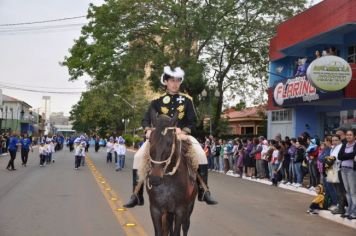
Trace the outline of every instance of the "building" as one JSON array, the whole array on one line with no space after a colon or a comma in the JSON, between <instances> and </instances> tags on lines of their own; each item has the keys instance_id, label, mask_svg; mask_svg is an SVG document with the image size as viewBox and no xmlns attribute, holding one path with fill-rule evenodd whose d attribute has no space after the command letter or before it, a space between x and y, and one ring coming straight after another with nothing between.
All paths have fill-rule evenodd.
<instances>
[{"instance_id":1,"label":"building","mask_svg":"<svg viewBox=\"0 0 356 236\"><path fill-rule=\"evenodd\" d=\"M1 132L7 132L16 131L22 133L27 133L31 134L35 133L36 129L36 125L38 118L37 113L32 112L30 105L25 102L12 97L0 93L2 97L2 104L0 104L0 128Z\"/></svg>"},{"instance_id":2,"label":"building","mask_svg":"<svg viewBox=\"0 0 356 236\"><path fill-rule=\"evenodd\" d=\"M356 127L356 0L325 0L320 3L284 22L279 25L275 37L271 39L270 44L269 57L270 61L268 99L268 138L273 138L278 132L283 136L295 137L305 131L312 135L322 137L333 132L340 127ZM325 55L319 58L320 54Z\"/></svg>"},{"instance_id":3,"label":"building","mask_svg":"<svg viewBox=\"0 0 356 236\"><path fill-rule=\"evenodd\" d=\"M266 108L265 106L259 106L255 107L246 108L240 111L237 111L233 109L229 109L225 111L222 117L228 121L228 127L229 133L227 134L235 135L250 136L254 136L263 134L264 130L264 124Z\"/></svg>"},{"instance_id":4,"label":"building","mask_svg":"<svg viewBox=\"0 0 356 236\"><path fill-rule=\"evenodd\" d=\"M49 117L49 122L54 125L69 125L69 118L68 116L64 116L64 113L62 112L52 112Z\"/></svg>"}]
</instances>

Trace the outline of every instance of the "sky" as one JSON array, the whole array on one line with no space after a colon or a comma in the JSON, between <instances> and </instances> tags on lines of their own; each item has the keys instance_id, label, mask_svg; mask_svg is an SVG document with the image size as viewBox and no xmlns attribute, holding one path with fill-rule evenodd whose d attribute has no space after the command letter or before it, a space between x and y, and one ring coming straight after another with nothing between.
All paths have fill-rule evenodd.
<instances>
[{"instance_id":1,"label":"sky","mask_svg":"<svg viewBox=\"0 0 356 236\"><path fill-rule=\"evenodd\" d=\"M78 102L80 98L80 92L85 91L85 81L91 79L88 77L84 77L77 81L73 82L68 81L69 76L66 68L59 65L65 55L69 55L68 49L72 47L75 41L80 35L81 26L74 26L70 28L19 32L18 30L30 27L38 27L52 25L86 23L86 18L50 23L19 26L0 26L0 84L3 94L22 100L31 105L35 110L45 106L41 96L51 96L50 105L51 112L63 112L68 116L72 106ZM103 0L60 0L53 1L45 0L0 0L0 25L7 24L48 20L80 16L86 15L88 7L90 2L99 5L103 3ZM74 91L78 94L58 94L38 93L6 89L1 86L1 84L5 84L30 89L53 91ZM313 5L319 3L321 0L309 0ZM16 32L9 32L9 30L17 30Z\"/></svg>"},{"instance_id":2,"label":"sky","mask_svg":"<svg viewBox=\"0 0 356 236\"><path fill-rule=\"evenodd\" d=\"M85 91L85 80L89 80L89 77L85 77L77 81L73 82L68 81L69 76L66 68L59 65L65 55L69 55L68 51L80 35L81 26L74 26L69 28L63 29L40 30L23 32L18 31L19 27L22 28L64 24L71 24L86 23L85 18L71 20L52 23L37 24L20 26L12 26L0 27L0 88L5 95L11 96L24 101L36 109L45 106L41 96L51 96L51 112L63 112L67 115L69 115L70 108L80 100L80 92L74 95L64 94L59 94L37 93L6 89L1 86L1 84L9 84L19 87L38 90L55 91L73 91L78 92ZM0 0L0 25L7 24L38 21L72 17L86 15L89 4L91 2L98 6L104 1L94 0L59 0L55 1L41 0ZM8 32L16 28L17 32Z\"/></svg>"}]
</instances>

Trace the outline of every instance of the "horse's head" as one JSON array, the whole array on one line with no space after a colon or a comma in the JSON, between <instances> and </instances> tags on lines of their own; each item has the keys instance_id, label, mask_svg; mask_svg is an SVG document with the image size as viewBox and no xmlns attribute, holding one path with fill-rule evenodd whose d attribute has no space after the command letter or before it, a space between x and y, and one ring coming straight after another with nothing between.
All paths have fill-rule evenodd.
<instances>
[{"instance_id":1,"label":"horse's head","mask_svg":"<svg viewBox=\"0 0 356 236\"><path fill-rule=\"evenodd\" d=\"M172 118L166 115L161 115L157 116L151 114L151 119L155 127L150 136L150 151L149 149L151 160L151 170L149 174L149 180L152 185L156 186L161 184L164 175L166 170L172 159L176 150L175 145L177 139L175 130L176 126L177 118L177 114Z\"/></svg>"}]
</instances>

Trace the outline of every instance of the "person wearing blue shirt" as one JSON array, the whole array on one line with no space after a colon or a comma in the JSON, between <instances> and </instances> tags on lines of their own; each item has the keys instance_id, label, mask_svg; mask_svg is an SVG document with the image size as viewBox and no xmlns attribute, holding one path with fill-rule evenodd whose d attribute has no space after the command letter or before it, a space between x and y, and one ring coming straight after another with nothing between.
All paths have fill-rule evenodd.
<instances>
[{"instance_id":1,"label":"person wearing blue shirt","mask_svg":"<svg viewBox=\"0 0 356 236\"><path fill-rule=\"evenodd\" d=\"M27 133L25 133L21 139L20 141L21 147L21 154L22 164L25 168L26 167L28 158L28 155L31 148L32 150L32 142L30 138L29 138Z\"/></svg>"},{"instance_id":2,"label":"person wearing blue shirt","mask_svg":"<svg viewBox=\"0 0 356 236\"><path fill-rule=\"evenodd\" d=\"M13 171L16 170L14 166L14 161L16 157L17 149L19 144L19 140L15 132L13 132L10 137L9 139L9 143L8 148L10 154L10 158L9 162L7 166L7 168L9 171Z\"/></svg>"}]
</instances>

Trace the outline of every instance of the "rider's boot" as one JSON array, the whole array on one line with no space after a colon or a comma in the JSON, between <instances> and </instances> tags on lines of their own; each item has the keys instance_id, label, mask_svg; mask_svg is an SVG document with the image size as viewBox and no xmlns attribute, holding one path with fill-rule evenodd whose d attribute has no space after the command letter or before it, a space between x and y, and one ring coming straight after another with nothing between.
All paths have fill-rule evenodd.
<instances>
[{"instance_id":1,"label":"rider's boot","mask_svg":"<svg viewBox=\"0 0 356 236\"><path fill-rule=\"evenodd\" d=\"M204 181L204 184L200 183L200 181L198 181L198 200L200 201L204 201L208 204L210 205L214 205L218 203L218 202L214 200L208 188L208 165L199 165L198 172L200 176L202 181ZM204 185L205 183L205 187Z\"/></svg>"},{"instance_id":2,"label":"rider's boot","mask_svg":"<svg viewBox=\"0 0 356 236\"><path fill-rule=\"evenodd\" d=\"M138 180L137 169L133 169L133 193L130 198L130 200L123 206L127 208L132 208L136 206L136 205L140 205L140 206L144 205L143 190L143 185L142 183L138 183Z\"/></svg>"}]
</instances>

